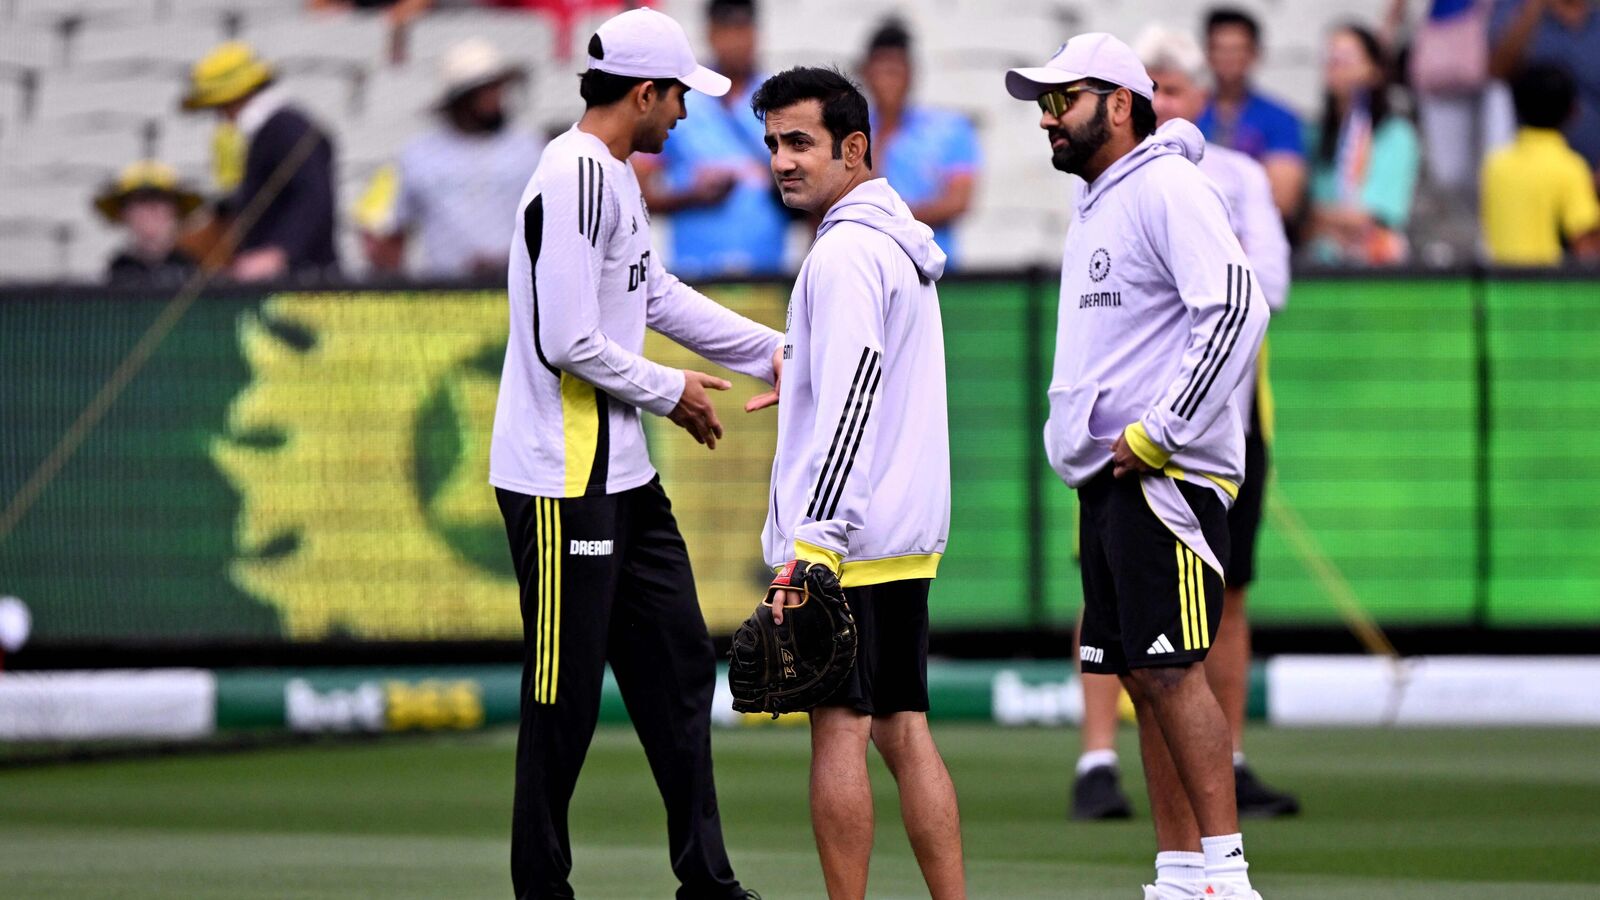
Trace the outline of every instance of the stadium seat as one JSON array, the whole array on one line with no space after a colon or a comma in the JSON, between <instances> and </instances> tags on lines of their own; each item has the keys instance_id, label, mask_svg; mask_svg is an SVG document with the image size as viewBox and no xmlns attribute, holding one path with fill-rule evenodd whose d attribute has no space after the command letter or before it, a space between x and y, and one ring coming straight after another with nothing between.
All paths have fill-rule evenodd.
<instances>
[{"instance_id":1,"label":"stadium seat","mask_svg":"<svg viewBox=\"0 0 1600 900\"><path fill-rule=\"evenodd\" d=\"M68 118L97 113L123 113L160 117L175 114L184 91L182 76L176 72L120 75L117 70L105 70L95 73L73 70L50 73L40 80L35 117L40 120Z\"/></svg>"},{"instance_id":2,"label":"stadium seat","mask_svg":"<svg viewBox=\"0 0 1600 900\"><path fill-rule=\"evenodd\" d=\"M1068 218L1065 212L1042 212L1031 209L1011 209L992 206L978 210L956 225L956 237L961 249L963 264L969 270L977 269L1018 268L1036 265L1051 266L1059 261Z\"/></svg>"},{"instance_id":3,"label":"stadium seat","mask_svg":"<svg viewBox=\"0 0 1600 900\"><path fill-rule=\"evenodd\" d=\"M8 135L4 153L0 155L0 178L10 181L20 171L54 171L60 177L80 176L86 173L112 172L143 154L148 119L134 115L98 113L27 124Z\"/></svg>"},{"instance_id":4,"label":"stadium seat","mask_svg":"<svg viewBox=\"0 0 1600 900\"><path fill-rule=\"evenodd\" d=\"M157 61L186 66L191 64L224 37L220 24L213 20L188 18L167 23L132 26L87 26L71 38L64 41L59 35L55 40L61 43L63 67L95 67L103 64Z\"/></svg>"},{"instance_id":5,"label":"stadium seat","mask_svg":"<svg viewBox=\"0 0 1600 900\"><path fill-rule=\"evenodd\" d=\"M0 5L1 14L9 7L9 19L0 14L0 24L55 24L64 18L77 17L89 22L125 24L134 24L152 21L161 0L11 0L9 4Z\"/></svg>"},{"instance_id":6,"label":"stadium seat","mask_svg":"<svg viewBox=\"0 0 1600 900\"><path fill-rule=\"evenodd\" d=\"M70 223L0 215L0 260L4 260L3 279L18 281L39 281L69 278L75 273L71 257L71 242L73 238L73 227Z\"/></svg>"},{"instance_id":7,"label":"stadium seat","mask_svg":"<svg viewBox=\"0 0 1600 900\"><path fill-rule=\"evenodd\" d=\"M389 30L382 16L359 15L339 16L302 16L291 18L246 21L240 37L253 45L266 60L275 62L293 58L334 59L365 65L375 65L385 59Z\"/></svg>"}]
</instances>

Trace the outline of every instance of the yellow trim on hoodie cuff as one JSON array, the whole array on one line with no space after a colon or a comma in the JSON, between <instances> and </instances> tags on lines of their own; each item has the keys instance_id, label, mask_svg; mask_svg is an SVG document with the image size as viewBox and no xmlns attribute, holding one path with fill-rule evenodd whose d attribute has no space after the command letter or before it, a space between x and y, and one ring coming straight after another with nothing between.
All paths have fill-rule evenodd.
<instances>
[{"instance_id":1,"label":"yellow trim on hoodie cuff","mask_svg":"<svg viewBox=\"0 0 1600 900\"><path fill-rule=\"evenodd\" d=\"M920 554L844 563L840 576L841 587L851 588L898 581L935 578L942 553Z\"/></svg>"},{"instance_id":2,"label":"yellow trim on hoodie cuff","mask_svg":"<svg viewBox=\"0 0 1600 900\"><path fill-rule=\"evenodd\" d=\"M920 554L854 561L845 561L841 555L822 547L797 540L794 544L795 558L806 562L826 565L839 575L841 586L847 588L859 587L896 581L935 578L942 557L942 553Z\"/></svg>"},{"instance_id":3,"label":"yellow trim on hoodie cuff","mask_svg":"<svg viewBox=\"0 0 1600 900\"><path fill-rule=\"evenodd\" d=\"M824 565L837 574L841 572L843 565L843 556L826 548L803 541L795 540L794 545L795 559L811 563Z\"/></svg>"},{"instance_id":4,"label":"yellow trim on hoodie cuff","mask_svg":"<svg viewBox=\"0 0 1600 900\"><path fill-rule=\"evenodd\" d=\"M1133 423L1125 428L1123 435L1130 448L1139 458L1153 469L1160 470L1166 466L1171 457L1171 452L1163 450L1151 439L1142 421Z\"/></svg>"}]
</instances>

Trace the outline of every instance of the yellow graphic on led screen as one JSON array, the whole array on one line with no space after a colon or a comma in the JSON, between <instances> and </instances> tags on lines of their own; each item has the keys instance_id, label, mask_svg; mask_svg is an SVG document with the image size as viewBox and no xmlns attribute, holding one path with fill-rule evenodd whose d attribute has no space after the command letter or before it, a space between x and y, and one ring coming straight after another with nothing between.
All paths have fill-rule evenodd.
<instances>
[{"instance_id":1,"label":"yellow graphic on led screen","mask_svg":"<svg viewBox=\"0 0 1600 900\"><path fill-rule=\"evenodd\" d=\"M279 609L287 637L299 640L346 636L365 639L514 638L521 634L518 597L500 517L487 481L488 451L507 327L504 295L314 294L275 297L256 315L241 318L240 340L254 379L229 408L228 438L214 444L214 458L243 498L231 575L237 585Z\"/></svg>"}]
</instances>

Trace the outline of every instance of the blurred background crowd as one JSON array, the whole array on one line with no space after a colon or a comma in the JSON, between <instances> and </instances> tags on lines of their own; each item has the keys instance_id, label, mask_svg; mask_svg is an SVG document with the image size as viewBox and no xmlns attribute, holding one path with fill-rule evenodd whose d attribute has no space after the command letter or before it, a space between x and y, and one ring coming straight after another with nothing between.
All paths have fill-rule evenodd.
<instances>
[{"instance_id":1,"label":"blurred background crowd","mask_svg":"<svg viewBox=\"0 0 1600 900\"><path fill-rule=\"evenodd\" d=\"M1039 63L1072 33L1105 29L1135 44L1175 91L1201 92L1197 123L1210 141L1245 153L1263 166L1299 261L1337 267L1579 264L1600 258L1600 11L1593 0L1360 0L1337 9L1307 0L1260 0L1233 5L1052 0L880 2L876 0L665 0L649 4L677 17L734 88L722 99L690 94L688 113L659 157L635 158L664 259L678 275L695 278L784 275L802 258L809 231L778 201L750 96L766 75L792 64L833 63L859 80L871 100L877 165L952 257L955 267L971 271L1054 265L1069 220L1070 193L1050 170L1031 106L1009 102L1001 86L1006 66ZM0 0L0 281L69 281L176 286L203 264L236 281L442 281L497 278L505 265L517 203L546 139L570 126L580 109L575 80L591 28L627 3L591 0ZM234 246L226 240L233 222L247 224Z\"/></svg>"}]
</instances>

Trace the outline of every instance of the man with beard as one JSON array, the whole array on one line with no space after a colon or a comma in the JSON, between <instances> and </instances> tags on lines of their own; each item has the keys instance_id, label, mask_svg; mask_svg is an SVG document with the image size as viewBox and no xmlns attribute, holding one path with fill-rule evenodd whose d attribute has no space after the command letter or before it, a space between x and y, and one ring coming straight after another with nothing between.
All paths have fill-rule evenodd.
<instances>
[{"instance_id":1,"label":"man with beard","mask_svg":"<svg viewBox=\"0 0 1600 900\"><path fill-rule=\"evenodd\" d=\"M503 273L520 193L539 160L543 142L530 132L507 127L506 94L523 73L503 60L493 45L481 39L470 39L450 48L442 64L443 89L436 105L441 124L407 142L396 165L380 170L356 211L369 261L376 272L399 272L409 234L420 239L422 257L418 274L431 278L458 278Z\"/></svg>"},{"instance_id":2,"label":"man with beard","mask_svg":"<svg viewBox=\"0 0 1600 900\"><path fill-rule=\"evenodd\" d=\"M706 392L730 387L722 378L665 367L641 356L647 326L733 370L776 383L782 362L779 333L728 311L677 280L652 261L648 216L629 157L636 152L659 152L684 111L683 94L689 88L716 96L728 91L729 79L698 65L681 27L659 11L635 9L604 22L588 44L588 67L578 87L587 109L574 127L551 142L521 197L509 267L510 332L492 437L489 476L504 518L520 588L525 647L513 812L512 882L517 898L572 898L568 808L598 716L605 667L609 662L666 806L671 865L679 881L678 900L733 900L754 897L736 881L726 854L712 773L710 724L717 661L698 601L685 544L648 453L640 410L666 417L712 449L724 432Z\"/></svg>"},{"instance_id":3,"label":"man with beard","mask_svg":"<svg viewBox=\"0 0 1600 900\"><path fill-rule=\"evenodd\" d=\"M1228 719L1233 739L1237 806L1242 816L1280 816L1298 813L1298 799L1265 785L1245 762L1243 743L1251 654L1249 629L1245 614L1246 588L1253 579L1256 540L1262 516L1272 421L1265 352L1263 348L1257 367L1242 379L1236 397L1246 429L1245 479L1229 512L1230 544L1223 616L1205 667L1207 678ZM1198 167L1217 184L1228 201L1233 229L1251 262L1252 270L1274 313L1284 306L1288 289L1290 250L1264 168L1245 154L1208 142ZM1084 702L1083 745L1073 791L1072 814L1076 819L1113 819L1131 816L1131 808L1119 785L1115 743L1120 686L1112 675L1086 675L1082 680ZM1157 85L1153 105L1159 125L1176 118L1192 121L1205 107L1203 52L1189 35L1154 25L1147 28L1134 46Z\"/></svg>"},{"instance_id":4,"label":"man with beard","mask_svg":"<svg viewBox=\"0 0 1600 900\"><path fill-rule=\"evenodd\" d=\"M1267 322L1267 304L1231 224L1220 189L1196 168L1205 141L1192 123L1176 118L1157 131L1153 82L1131 48L1109 34L1083 34L1069 41L1042 67L1009 70L1005 85L1014 98L1038 102L1056 168L1086 181L1064 252L1056 352L1044 441L1050 465L1079 494L1084 605L1080 657L1083 673L1117 674L1133 699L1157 840L1156 884L1145 888L1145 900L1189 898L1259 898L1250 885L1235 804L1229 728L1201 667L1220 623L1229 535L1226 515L1244 477L1244 430L1234 390L1252 366Z\"/></svg>"}]
</instances>

